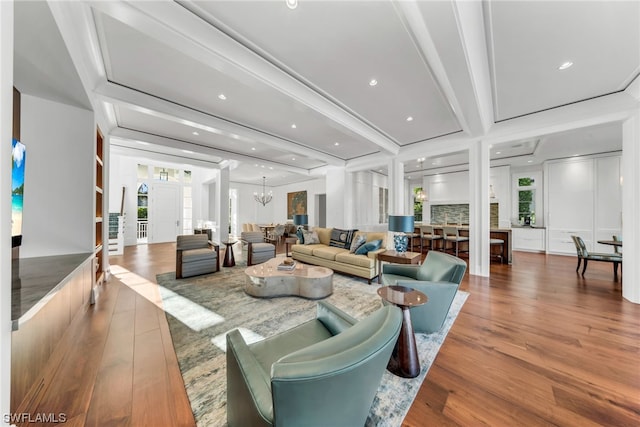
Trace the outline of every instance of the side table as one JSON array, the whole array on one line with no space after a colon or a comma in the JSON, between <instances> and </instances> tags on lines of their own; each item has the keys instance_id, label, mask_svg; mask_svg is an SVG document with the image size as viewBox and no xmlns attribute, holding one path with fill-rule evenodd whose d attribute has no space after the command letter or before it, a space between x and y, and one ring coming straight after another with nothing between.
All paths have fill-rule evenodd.
<instances>
[{"instance_id":1,"label":"side table","mask_svg":"<svg viewBox=\"0 0 640 427\"><path fill-rule=\"evenodd\" d=\"M404 286L386 286L378 289L377 292L384 300L401 308L402 309L403 319L400 334L393 351L387 367L390 372L398 376L405 378L414 378L420 374L420 363L418 357L414 331L412 326L409 308L422 305L428 301L428 297L423 293L412 288Z\"/></svg>"},{"instance_id":2,"label":"side table","mask_svg":"<svg viewBox=\"0 0 640 427\"><path fill-rule=\"evenodd\" d=\"M223 262L223 266L226 267L231 267L235 266L235 262L233 250L233 245L238 242L233 240L229 240L227 241L222 241L222 242L225 246L225 254Z\"/></svg>"},{"instance_id":3,"label":"side table","mask_svg":"<svg viewBox=\"0 0 640 427\"><path fill-rule=\"evenodd\" d=\"M284 239L285 249L285 255L286 257L290 257L289 250L290 252L291 245L296 243L297 241L297 237L287 237Z\"/></svg>"},{"instance_id":4,"label":"side table","mask_svg":"<svg viewBox=\"0 0 640 427\"><path fill-rule=\"evenodd\" d=\"M411 252L398 253L394 250L387 250L387 251L377 254L378 270L378 284L382 283L381 282L382 266L382 261L399 264L419 264L421 259L421 253Z\"/></svg>"}]
</instances>

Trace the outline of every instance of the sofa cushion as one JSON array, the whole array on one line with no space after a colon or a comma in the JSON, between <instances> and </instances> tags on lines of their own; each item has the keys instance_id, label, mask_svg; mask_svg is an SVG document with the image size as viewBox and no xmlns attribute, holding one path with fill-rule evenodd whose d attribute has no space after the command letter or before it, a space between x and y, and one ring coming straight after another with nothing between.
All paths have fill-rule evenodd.
<instances>
[{"instance_id":1,"label":"sofa cushion","mask_svg":"<svg viewBox=\"0 0 640 427\"><path fill-rule=\"evenodd\" d=\"M319 245L313 248L313 256L324 259L331 260L335 260L337 254L342 253L348 253L347 249L332 247L323 245Z\"/></svg>"},{"instance_id":2,"label":"sofa cushion","mask_svg":"<svg viewBox=\"0 0 640 427\"><path fill-rule=\"evenodd\" d=\"M317 233L320 240L320 243L325 245L329 245L330 241L332 228L316 227L312 229Z\"/></svg>"},{"instance_id":3,"label":"sofa cushion","mask_svg":"<svg viewBox=\"0 0 640 427\"><path fill-rule=\"evenodd\" d=\"M366 243L366 239L367 237L366 233L360 233L355 235L350 246L350 252L353 253L361 246Z\"/></svg>"},{"instance_id":4,"label":"sofa cushion","mask_svg":"<svg viewBox=\"0 0 640 427\"><path fill-rule=\"evenodd\" d=\"M382 240L377 240L371 241L366 243L356 250L355 254L358 255L364 255L371 251L372 251L376 250L380 248L382 244Z\"/></svg>"},{"instance_id":5,"label":"sofa cushion","mask_svg":"<svg viewBox=\"0 0 640 427\"><path fill-rule=\"evenodd\" d=\"M351 253L345 252L336 254L335 261L356 266L368 268L373 268L376 261L375 258L370 258L364 255L358 255Z\"/></svg>"},{"instance_id":6,"label":"sofa cushion","mask_svg":"<svg viewBox=\"0 0 640 427\"><path fill-rule=\"evenodd\" d=\"M342 248L350 248L351 241L354 235L357 230L352 229L348 230L335 228L331 232L329 246L337 247Z\"/></svg>"},{"instance_id":7,"label":"sofa cushion","mask_svg":"<svg viewBox=\"0 0 640 427\"><path fill-rule=\"evenodd\" d=\"M320 246L321 245L310 245L296 244L291 247L292 252L312 256L314 248L316 248Z\"/></svg>"},{"instance_id":8,"label":"sofa cushion","mask_svg":"<svg viewBox=\"0 0 640 427\"><path fill-rule=\"evenodd\" d=\"M315 231L303 231L304 240L303 245L319 244L320 242L318 235Z\"/></svg>"},{"instance_id":9,"label":"sofa cushion","mask_svg":"<svg viewBox=\"0 0 640 427\"><path fill-rule=\"evenodd\" d=\"M296 235L300 244L304 244L304 234L302 228L300 228L296 231Z\"/></svg>"}]
</instances>

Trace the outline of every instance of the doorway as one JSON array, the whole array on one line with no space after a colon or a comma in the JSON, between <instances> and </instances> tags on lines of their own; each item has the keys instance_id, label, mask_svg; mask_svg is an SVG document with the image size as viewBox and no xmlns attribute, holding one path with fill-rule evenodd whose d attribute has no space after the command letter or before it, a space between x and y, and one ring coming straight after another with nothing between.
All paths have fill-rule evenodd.
<instances>
[{"instance_id":1,"label":"doorway","mask_svg":"<svg viewBox=\"0 0 640 427\"><path fill-rule=\"evenodd\" d=\"M174 242L181 228L180 219L181 218L182 202L180 195L180 189L178 185L174 184L154 183L151 187L151 199L149 205L149 219L148 242L151 243Z\"/></svg>"}]
</instances>

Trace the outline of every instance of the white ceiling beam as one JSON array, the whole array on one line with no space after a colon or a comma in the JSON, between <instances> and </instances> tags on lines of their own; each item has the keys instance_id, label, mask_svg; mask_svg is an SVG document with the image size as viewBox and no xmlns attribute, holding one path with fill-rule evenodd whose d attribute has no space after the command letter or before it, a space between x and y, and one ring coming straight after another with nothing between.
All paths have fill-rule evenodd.
<instances>
[{"instance_id":1,"label":"white ceiling beam","mask_svg":"<svg viewBox=\"0 0 640 427\"><path fill-rule=\"evenodd\" d=\"M475 5L463 7L452 1L432 2L411 1L395 1L396 8L408 31L411 35L427 66L431 71L451 109L463 129L468 135L483 135L490 128L492 116L489 90L489 106L485 107L488 82L488 63L484 46L484 29L482 23L482 11L480 2L471 2ZM462 25L471 25L463 31Z\"/></svg>"},{"instance_id":2,"label":"white ceiling beam","mask_svg":"<svg viewBox=\"0 0 640 427\"><path fill-rule=\"evenodd\" d=\"M92 3L92 7L115 18L157 40L216 69L235 69L239 75L247 75L275 89L372 142L390 154L396 154L400 148L395 142L307 86L246 47L240 44L205 20L208 13L189 1L181 5L175 2L140 2L130 3L110 1Z\"/></svg>"},{"instance_id":3,"label":"white ceiling beam","mask_svg":"<svg viewBox=\"0 0 640 427\"><path fill-rule=\"evenodd\" d=\"M279 150L298 154L339 166L344 164L343 160L311 148L284 140L268 134L227 121L144 93L108 82L103 82L94 92L95 96L102 101L118 106L122 106L144 114L148 114L161 119L188 126L227 137L234 140L243 140L247 142L257 142Z\"/></svg>"},{"instance_id":4,"label":"white ceiling beam","mask_svg":"<svg viewBox=\"0 0 640 427\"><path fill-rule=\"evenodd\" d=\"M128 129L117 128L112 131L111 136L120 140L130 142L132 146L142 150L140 141L158 146L166 147L177 150L186 150L194 152L192 156L187 153L178 155L183 158L193 158L199 161L197 155L215 156L219 158L217 163L221 164L226 160L235 160L252 164L257 162L267 167L272 166L277 169L302 175L307 176L311 175L310 170L246 155L244 155L230 151L222 150L202 144L188 141L182 141ZM215 159L205 160L215 162Z\"/></svg>"}]
</instances>

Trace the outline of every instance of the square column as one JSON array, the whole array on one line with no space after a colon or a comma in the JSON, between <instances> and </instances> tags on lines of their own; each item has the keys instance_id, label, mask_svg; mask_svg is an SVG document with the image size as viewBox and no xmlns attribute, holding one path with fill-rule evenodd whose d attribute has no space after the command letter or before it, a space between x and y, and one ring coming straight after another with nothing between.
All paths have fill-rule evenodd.
<instances>
[{"instance_id":1,"label":"square column","mask_svg":"<svg viewBox=\"0 0 640 427\"><path fill-rule=\"evenodd\" d=\"M622 276L622 297L634 303L640 303L640 265L637 261L640 256L640 225L638 221L640 217L640 170L638 166L640 162L640 110L636 110L634 114L623 123L622 185L622 193L623 197L622 206L623 261Z\"/></svg>"},{"instance_id":2,"label":"square column","mask_svg":"<svg viewBox=\"0 0 640 427\"><path fill-rule=\"evenodd\" d=\"M490 162L489 149L489 143L484 140L471 145L469 151L469 187L470 191L469 210L469 274L489 277L489 248L490 228L489 189Z\"/></svg>"}]
</instances>

